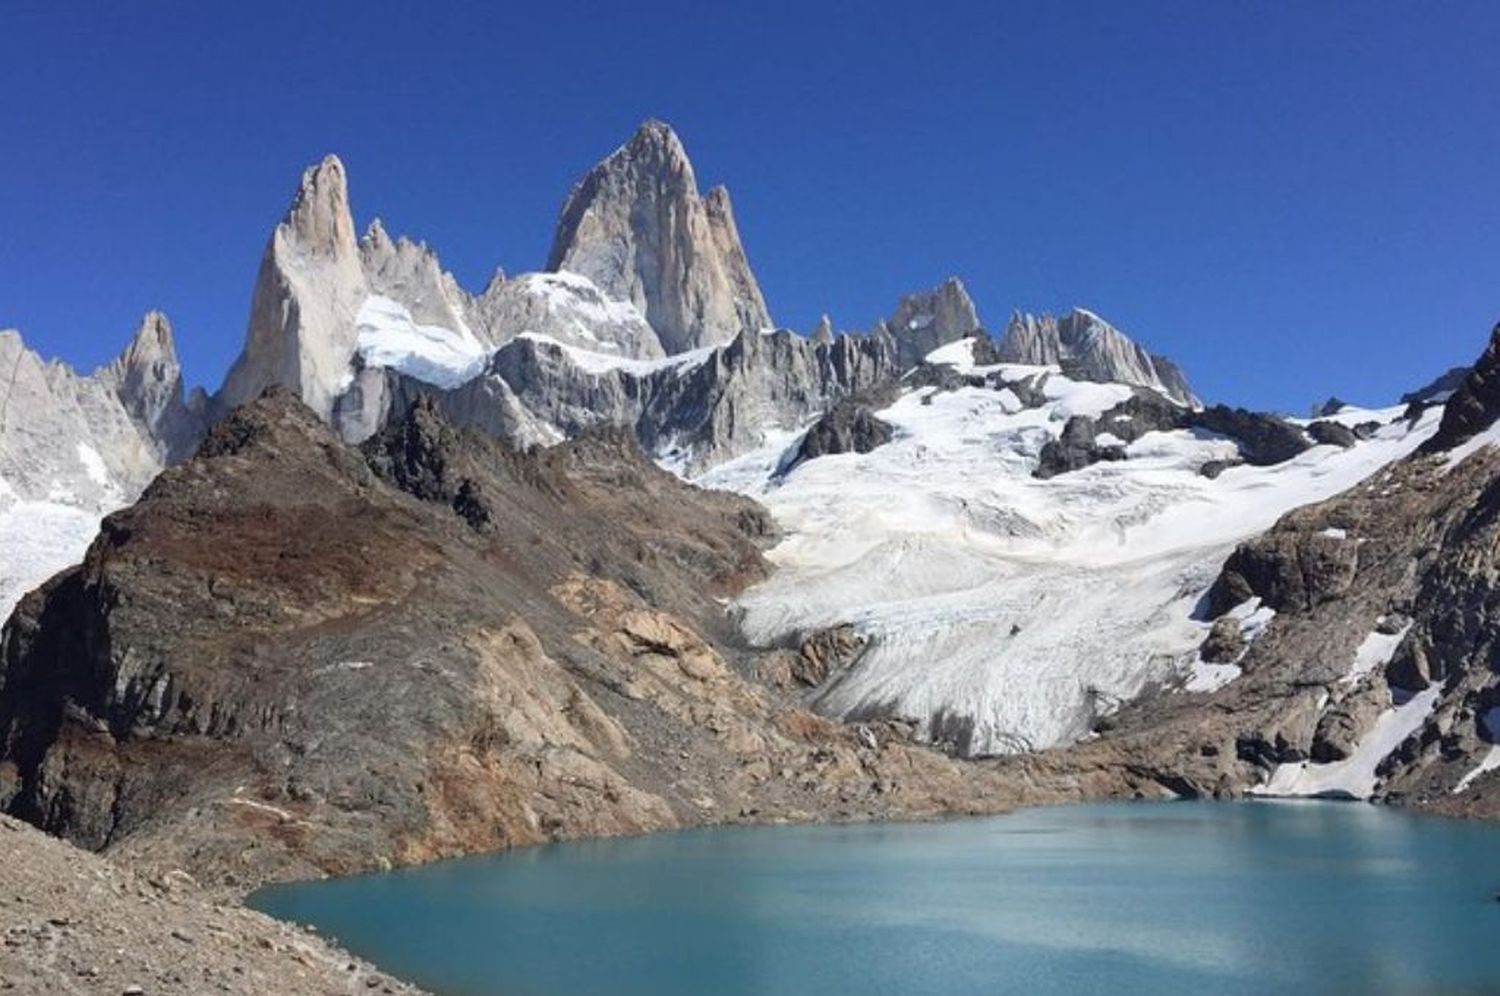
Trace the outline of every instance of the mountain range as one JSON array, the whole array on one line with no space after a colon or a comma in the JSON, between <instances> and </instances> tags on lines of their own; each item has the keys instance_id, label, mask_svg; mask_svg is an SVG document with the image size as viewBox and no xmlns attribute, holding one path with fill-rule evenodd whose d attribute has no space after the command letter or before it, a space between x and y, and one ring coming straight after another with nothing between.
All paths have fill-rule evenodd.
<instances>
[{"instance_id":1,"label":"mountain range","mask_svg":"<svg viewBox=\"0 0 1500 996\"><path fill-rule=\"evenodd\" d=\"M267 243L253 286L243 349L215 391L185 391L168 318L153 311L115 362L84 376L0 332L0 722L0 809L80 844L243 890L266 880L377 867L569 836L627 833L707 822L923 816L1083 797L1260 794L1383 799L1494 817L1500 810L1500 686L1494 678L1496 509L1500 507L1500 328L1476 363L1378 410L1332 402L1303 419L1200 400L1183 371L1089 310L1014 315L992 336L958 278L900 298L874 329L792 331L774 325L722 186L702 193L681 141L665 123L648 121L568 193L544 268L464 290L428 246L373 225L357 235L345 165L333 155L307 168Z\"/></svg>"}]
</instances>

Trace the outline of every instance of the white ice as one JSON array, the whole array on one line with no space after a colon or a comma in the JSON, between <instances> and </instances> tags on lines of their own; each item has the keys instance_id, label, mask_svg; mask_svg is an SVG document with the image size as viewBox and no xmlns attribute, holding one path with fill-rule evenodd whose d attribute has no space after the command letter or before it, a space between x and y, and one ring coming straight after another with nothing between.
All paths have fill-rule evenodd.
<instances>
[{"instance_id":1,"label":"white ice","mask_svg":"<svg viewBox=\"0 0 1500 996\"><path fill-rule=\"evenodd\" d=\"M356 349L366 365L391 368L435 386L451 388L463 383L482 371L488 352L468 328L450 329L442 326L418 324L404 304L380 295L372 295L363 302L356 316L357 340Z\"/></svg>"},{"instance_id":2,"label":"white ice","mask_svg":"<svg viewBox=\"0 0 1500 996\"><path fill-rule=\"evenodd\" d=\"M9 618L11 611L23 595L62 570L79 562L97 533L102 511L62 503L45 501L17 501L9 504L0 503L0 550L5 551L0 569L0 623Z\"/></svg>"}]
</instances>

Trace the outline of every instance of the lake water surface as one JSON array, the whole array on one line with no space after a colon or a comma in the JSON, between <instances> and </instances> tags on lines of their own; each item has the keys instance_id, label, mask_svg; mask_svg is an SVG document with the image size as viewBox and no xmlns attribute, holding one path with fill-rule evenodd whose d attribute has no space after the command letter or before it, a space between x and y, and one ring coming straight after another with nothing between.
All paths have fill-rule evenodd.
<instances>
[{"instance_id":1,"label":"lake water surface","mask_svg":"<svg viewBox=\"0 0 1500 996\"><path fill-rule=\"evenodd\" d=\"M1361 804L1263 802L1087 805L1023 811L1000 817L942 823L712 829L633 839L562 844L358 878L275 887L257 895L252 904L278 917L314 924L383 968L441 993L534 996L714 994L939 994L943 996L1072 993L1500 993L1500 828L1420 817Z\"/></svg>"}]
</instances>

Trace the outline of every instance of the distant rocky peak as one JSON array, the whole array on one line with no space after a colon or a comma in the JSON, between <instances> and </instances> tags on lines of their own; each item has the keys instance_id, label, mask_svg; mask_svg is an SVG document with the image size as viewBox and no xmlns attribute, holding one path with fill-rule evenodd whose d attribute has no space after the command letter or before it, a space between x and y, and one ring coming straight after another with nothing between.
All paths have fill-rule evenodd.
<instances>
[{"instance_id":1,"label":"distant rocky peak","mask_svg":"<svg viewBox=\"0 0 1500 996\"><path fill-rule=\"evenodd\" d=\"M116 387L128 409L147 394L172 393L181 397L181 370L171 325L165 313L153 310L145 315L125 350L99 373Z\"/></svg>"},{"instance_id":2,"label":"distant rocky peak","mask_svg":"<svg viewBox=\"0 0 1500 996\"><path fill-rule=\"evenodd\" d=\"M915 366L927 354L944 345L972 335L981 328L976 308L959 277L949 277L934 289L925 292L910 294L901 299L894 314L882 324L896 342L898 364L903 367Z\"/></svg>"},{"instance_id":3,"label":"distant rocky peak","mask_svg":"<svg viewBox=\"0 0 1500 996\"><path fill-rule=\"evenodd\" d=\"M616 171L629 168L650 176L665 187L680 187L697 195L697 186L694 171L680 138L668 124L656 119L648 119L641 124L629 140L614 153L595 167L595 171Z\"/></svg>"},{"instance_id":4,"label":"distant rocky peak","mask_svg":"<svg viewBox=\"0 0 1500 996\"><path fill-rule=\"evenodd\" d=\"M824 313L817 324L808 334L808 338L817 343L824 344L833 342L834 332L832 321L828 314Z\"/></svg>"},{"instance_id":5,"label":"distant rocky peak","mask_svg":"<svg viewBox=\"0 0 1500 996\"><path fill-rule=\"evenodd\" d=\"M167 316L159 310L152 310L146 313L127 347L114 362L119 367L129 369L155 368L159 372L180 377L180 368L172 326Z\"/></svg>"},{"instance_id":6,"label":"distant rocky peak","mask_svg":"<svg viewBox=\"0 0 1500 996\"><path fill-rule=\"evenodd\" d=\"M344 165L331 154L304 172L289 209L268 240L254 287L245 345L215 399L215 407L222 412L258 397L270 385L289 388L325 419L330 415L334 399L348 383L356 339L355 314L369 291L355 234Z\"/></svg>"},{"instance_id":7,"label":"distant rocky peak","mask_svg":"<svg viewBox=\"0 0 1500 996\"><path fill-rule=\"evenodd\" d=\"M757 331L772 324L740 240L728 193L719 186L700 197L693 167L677 135L663 122L648 119L626 143L595 166L574 187L563 208L545 269L572 272L590 279L610 300L631 302L644 316L669 354L727 342L743 331Z\"/></svg>"},{"instance_id":8,"label":"distant rocky peak","mask_svg":"<svg viewBox=\"0 0 1500 996\"><path fill-rule=\"evenodd\" d=\"M113 389L122 407L162 462L168 464L183 458L190 453L203 429L200 415L189 411L185 402L181 366L176 350L172 327L165 313L154 310L147 313L125 350L94 377Z\"/></svg>"},{"instance_id":9,"label":"distant rocky peak","mask_svg":"<svg viewBox=\"0 0 1500 996\"><path fill-rule=\"evenodd\" d=\"M1039 316L1014 311L998 348L998 354L1004 362L1058 366L1070 375L1080 379L1127 384L1158 390L1183 405L1194 406L1199 404L1180 369L1167 358L1152 354L1093 311L1076 307L1060 318L1045 313Z\"/></svg>"},{"instance_id":10,"label":"distant rocky peak","mask_svg":"<svg viewBox=\"0 0 1500 996\"><path fill-rule=\"evenodd\" d=\"M345 168L337 156L331 154L304 171L299 188L280 227L282 233L310 253L332 255L353 248L356 243Z\"/></svg>"},{"instance_id":11,"label":"distant rocky peak","mask_svg":"<svg viewBox=\"0 0 1500 996\"><path fill-rule=\"evenodd\" d=\"M394 252L396 248L395 243L387 231L381 218L377 216L373 218L359 242L362 254L382 254Z\"/></svg>"}]
</instances>

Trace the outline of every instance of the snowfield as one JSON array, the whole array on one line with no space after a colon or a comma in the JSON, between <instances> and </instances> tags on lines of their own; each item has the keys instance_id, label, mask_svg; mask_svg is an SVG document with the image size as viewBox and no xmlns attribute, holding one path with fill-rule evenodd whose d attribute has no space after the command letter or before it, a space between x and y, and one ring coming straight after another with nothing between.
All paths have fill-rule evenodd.
<instances>
[{"instance_id":1,"label":"snowfield","mask_svg":"<svg viewBox=\"0 0 1500 996\"><path fill-rule=\"evenodd\" d=\"M428 383L447 388L456 387L480 373L489 353L468 328L455 330L440 326L418 324L404 304L380 295L371 295L363 302L356 316L357 352L366 367L388 367Z\"/></svg>"},{"instance_id":2,"label":"snowfield","mask_svg":"<svg viewBox=\"0 0 1500 996\"><path fill-rule=\"evenodd\" d=\"M0 625L6 620L21 597L60 571L80 562L97 533L101 519L111 508L96 510L62 502L48 501L13 501L8 504L0 496L0 551L4 551L0 571Z\"/></svg>"},{"instance_id":3,"label":"snowfield","mask_svg":"<svg viewBox=\"0 0 1500 996\"><path fill-rule=\"evenodd\" d=\"M747 637L761 645L779 643L820 628L848 622L871 641L857 663L818 694L817 707L836 716L897 715L916 720L925 734L974 755L1046 748L1085 736L1095 716L1157 684L1215 687L1234 675L1193 669L1208 624L1193 613L1234 545L1270 527L1286 510L1335 495L1412 450L1434 431L1441 411L1430 409L1412 429L1398 419L1350 450L1322 445L1273 467L1234 466L1212 480L1197 473L1203 463L1235 454L1233 442L1194 431L1151 432L1128 447L1126 461L1101 463L1044 481L1030 476L1041 448L1073 414L1098 415L1130 394L1124 386L1074 382L1053 371L1045 387L1046 405L1023 410L1012 392L981 388L911 390L878 415L896 429L893 441L866 454L825 455L779 475L788 443L782 439L700 476L698 484L743 492L765 503L787 535L769 556L779 569L734 604ZM967 341L938 349L930 359L973 371L973 357ZM1000 368L1011 380L1040 368Z\"/></svg>"}]
</instances>

